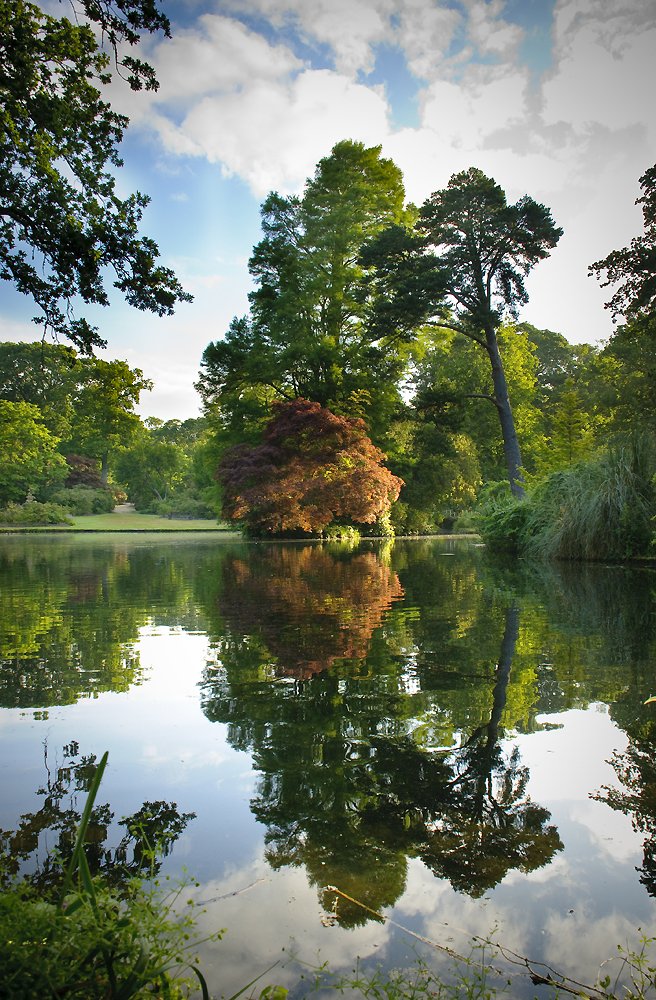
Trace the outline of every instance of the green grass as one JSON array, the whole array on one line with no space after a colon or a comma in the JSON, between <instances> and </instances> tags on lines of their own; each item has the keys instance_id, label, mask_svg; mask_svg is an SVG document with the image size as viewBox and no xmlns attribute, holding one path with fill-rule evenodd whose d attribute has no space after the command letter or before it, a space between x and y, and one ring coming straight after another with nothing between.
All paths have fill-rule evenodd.
<instances>
[{"instance_id":1,"label":"green grass","mask_svg":"<svg viewBox=\"0 0 656 1000\"><path fill-rule=\"evenodd\" d=\"M11 532L107 532L149 532L230 531L235 531L226 524L204 519L184 520L170 519L156 515L142 514L134 512L124 513L111 513L93 515L71 516L72 526L64 525L28 526L0 526L0 531Z\"/></svg>"}]
</instances>

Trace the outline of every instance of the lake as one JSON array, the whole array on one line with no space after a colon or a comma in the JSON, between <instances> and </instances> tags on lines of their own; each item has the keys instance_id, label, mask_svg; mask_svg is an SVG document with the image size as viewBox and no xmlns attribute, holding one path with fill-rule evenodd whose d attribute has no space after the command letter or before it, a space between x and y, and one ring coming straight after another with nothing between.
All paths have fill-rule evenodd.
<instances>
[{"instance_id":1,"label":"lake","mask_svg":"<svg viewBox=\"0 0 656 1000\"><path fill-rule=\"evenodd\" d=\"M655 571L645 567L497 565L475 541L450 538L365 542L354 548L322 543L246 543L232 536L21 536L0 537L0 829L20 833L6 838L24 871L43 864L49 849L65 843L88 782L89 758L110 751L92 853L99 868L138 866L139 853L119 821L150 804L160 831L168 834L164 873L192 872L200 884L188 892L205 905L200 931L227 928L223 940L202 947L202 962L215 995L230 994L279 960L268 978L303 995L312 968L327 962L333 971L408 965L417 954L439 964L444 958L429 942L469 955L472 935L492 936L504 947L582 981L593 982L603 961L656 925L656 704L644 704L656 691ZM506 963L513 997L541 995Z\"/></svg>"}]
</instances>

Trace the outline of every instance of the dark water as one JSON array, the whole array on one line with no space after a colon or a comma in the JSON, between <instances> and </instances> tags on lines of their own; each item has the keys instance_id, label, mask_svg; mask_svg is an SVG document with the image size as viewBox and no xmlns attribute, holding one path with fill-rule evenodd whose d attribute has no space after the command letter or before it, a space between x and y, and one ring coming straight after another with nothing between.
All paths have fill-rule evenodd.
<instances>
[{"instance_id":1,"label":"dark water","mask_svg":"<svg viewBox=\"0 0 656 1000\"><path fill-rule=\"evenodd\" d=\"M654 927L656 884L656 704L643 704L656 690L655 572L614 567L494 566L479 545L451 540L368 543L354 549L319 544L252 544L205 538L131 538L8 537L0 541L0 820L16 865L48 881L47 849L66 846L84 794L90 756L110 752L93 849L95 864L116 877L139 866L139 850L119 821L154 802L157 829L170 835L166 871L190 870L202 884L193 894L208 905L201 929L228 928L224 939L202 951L215 994L233 992L280 957L284 962L268 977L297 989L302 963L349 970L358 957L364 965L404 965L417 953L440 960L425 939L468 954L470 936L493 934L506 947L589 982L615 949ZM516 980L511 994L532 996L537 990Z\"/></svg>"}]
</instances>

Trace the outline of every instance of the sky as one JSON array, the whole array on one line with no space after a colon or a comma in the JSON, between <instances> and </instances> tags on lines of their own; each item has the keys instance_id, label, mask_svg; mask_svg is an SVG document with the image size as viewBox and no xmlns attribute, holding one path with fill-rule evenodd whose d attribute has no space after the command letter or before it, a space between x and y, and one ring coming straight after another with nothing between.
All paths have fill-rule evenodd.
<instances>
[{"instance_id":1,"label":"sky","mask_svg":"<svg viewBox=\"0 0 656 1000\"><path fill-rule=\"evenodd\" d=\"M172 267L195 300L164 319L132 309L115 296L109 309L85 310L109 345L101 356L126 360L156 383L140 404L141 415L183 419L199 413L199 400L194 388L204 347L223 336L233 316L248 312L248 258L259 237L259 206L270 190L299 194L318 162L343 138L378 147L402 169L408 199L418 205L459 171L474 165L496 179L512 203L526 193L548 206L564 234L550 258L538 265L527 281L530 300L519 319L563 333L572 343L599 343L612 335L612 321L603 304L610 295L588 273L588 265L642 233L638 178L656 159L656 0L164 0L162 5L172 23L172 39L148 38L141 49L161 81L159 92L135 94L119 80L109 86L113 107L130 118L118 180L119 195L139 190L152 196L141 228L159 244L163 263ZM0 283L0 340L33 340L41 333L30 321L35 308L6 284Z\"/></svg>"}]
</instances>

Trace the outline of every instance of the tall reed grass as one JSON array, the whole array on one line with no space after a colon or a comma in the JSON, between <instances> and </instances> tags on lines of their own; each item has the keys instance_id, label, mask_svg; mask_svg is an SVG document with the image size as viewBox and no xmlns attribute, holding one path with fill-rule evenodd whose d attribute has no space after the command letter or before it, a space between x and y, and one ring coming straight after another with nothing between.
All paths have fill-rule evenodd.
<instances>
[{"instance_id":1,"label":"tall reed grass","mask_svg":"<svg viewBox=\"0 0 656 1000\"><path fill-rule=\"evenodd\" d=\"M480 514L479 529L486 543L493 549L508 549L533 558L584 560L621 560L650 554L655 529L656 495L654 480L656 469L656 449L652 436L637 434L611 445L600 455L567 469L553 473L532 489L523 501L493 501Z\"/></svg>"}]
</instances>

